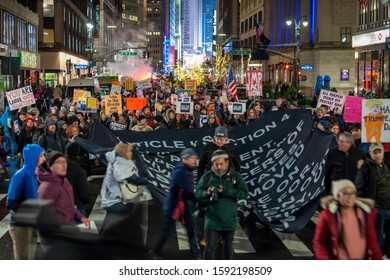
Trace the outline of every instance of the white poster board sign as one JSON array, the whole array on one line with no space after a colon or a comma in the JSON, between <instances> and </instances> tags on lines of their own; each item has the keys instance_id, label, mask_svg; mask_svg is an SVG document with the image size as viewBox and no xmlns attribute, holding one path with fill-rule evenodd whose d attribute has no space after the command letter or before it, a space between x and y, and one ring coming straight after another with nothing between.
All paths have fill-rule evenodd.
<instances>
[{"instance_id":1,"label":"white poster board sign","mask_svg":"<svg viewBox=\"0 0 390 280\"><path fill-rule=\"evenodd\" d=\"M22 88L21 88L7 92L6 93L8 104L10 108L10 110L14 110L29 106L30 105L35 104L35 99L33 93L32 87L31 86L27 86Z\"/></svg>"},{"instance_id":2,"label":"white poster board sign","mask_svg":"<svg viewBox=\"0 0 390 280\"><path fill-rule=\"evenodd\" d=\"M246 110L246 103L236 102L230 102L228 105L228 109L231 114L244 114Z\"/></svg>"},{"instance_id":3,"label":"white poster board sign","mask_svg":"<svg viewBox=\"0 0 390 280\"><path fill-rule=\"evenodd\" d=\"M193 110L194 104L193 102L177 102L176 111L177 113L184 114L193 114Z\"/></svg>"},{"instance_id":4,"label":"white poster board sign","mask_svg":"<svg viewBox=\"0 0 390 280\"><path fill-rule=\"evenodd\" d=\"M332 111L336 114L342 114L345 103L346 96L347 95L322 89L320 92L320 95L318 100L317 107L317 108L322 106L320 105L327 105L329 109L330 110Z\"/></svg>"},{"instance_id":5,"label":"white poster board sign","mask_svg":"<svg viewBox=\"0 0 390 280\"><path fill-rule=\"evenodd\" d=\"M390 99L364 99L362 102L362 125L361 138L363 143L372 142L380 142L385 143L390 142Z\"/></svg>"},{"instance_id":6,"label":"white poster board sign","mask_svg":"<svg viewBox=\"0 0 390 280\"><path fill-rule=\"evenodd\" d=\"M152 88L153 87L151 82L150 79L146 79L146 80L137 81L136 83L137 87L142 87L144 89Z\"/></svg>"}]
</instances>

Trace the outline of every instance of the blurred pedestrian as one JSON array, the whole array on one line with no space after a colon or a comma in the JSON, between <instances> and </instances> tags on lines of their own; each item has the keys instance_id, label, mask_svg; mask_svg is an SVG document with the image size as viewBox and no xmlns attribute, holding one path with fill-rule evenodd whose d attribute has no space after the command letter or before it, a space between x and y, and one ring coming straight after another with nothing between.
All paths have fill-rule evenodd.
<instances>
[{"instance_id":1,"label":"blurred pedestrian","mask_svg":"<svg viewBox=\"0 0 390 280\"><path fill-rule=\"evenodd\" d=\"M179 200L184 200L184 207L181 219L183 224L186 229L188 238L190 245L191 254L193 259L200 259L201 255L196 234L195 224L192 215L193 202L195 201L194 188L194 178L192 173L196 167L196 163L198 158L196 153L193 149L189 148L183 150L181 153L181 163L175 167L171 174L168 196L163 205L163 224L158 241L156 243L153 250L148 253L155 259L161 259L161 253L165 244L175 228L175 220L172 216L176 206L177 206Z\"/></svg>"},{"instance_id":2,"label":"blurred pedestrian","mask_svg":"<svg viewBox=\"0 0 390 280\"><path fill-rule=\"evenodd\" d=\"M356 188L352 181L345 179L332 182L332 195L321 199L321 204L324 209L320 214L318 223L316 227L313 242L316 259L323 260L356 260L371 259L378 260L382 259L382 254L378 244L377 236L375 228L376 211L373 200L367 199L361 199L356 197Z\"/></svg>"},{"instance_id":3,"label":"blurred pedestrian","mask_svg":"<svg viewBox=\"0 0 390 280\"><path fill-rule=\"evenodd\" d=\"M36 240L36 236L32 228L15 226L15 214L22 202L28 199L37 199L38 183L35 173L36 166L44 161L43 148L35 144L27 144L23 150L23 159L24 163L22 168L20 169L12 176L8 190L6 206L10 211L10 227L9 231L13 242L14 259L19 260L34 259Z\"/></svg>"}]
</instances>

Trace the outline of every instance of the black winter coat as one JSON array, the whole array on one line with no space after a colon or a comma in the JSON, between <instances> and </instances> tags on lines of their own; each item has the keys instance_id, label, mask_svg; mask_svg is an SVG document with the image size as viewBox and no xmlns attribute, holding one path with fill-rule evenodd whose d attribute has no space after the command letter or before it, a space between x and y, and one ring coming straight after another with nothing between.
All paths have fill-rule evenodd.
<instances>
[{"instance_id":1,"label":"black winter coat","mask_svg":"<svg viewBox=\"0 0 390 280\"><path fill-rule=\"evenodd\" d=\"M79 208L85 209L86 206L90 201L88 189L87 175L85 170L80 166L78 161L68 158L67 159L68 165L67 170L67 174L66 176L73 188L74 199L75 205Z\"/></svg>"},{"instance_id":2,"label":"black winter coat","mask_svg":"<svg viewBox=\"0 0 390 280\"><path fill-rule=\"evenodd\" d=\"M330 151L328 155L326 160L325 171L325 190L328 195L331 189L331 182L335 180L348 179L354 182L356 178L359 169L362 165L365 159L365 154L354 146L352 146L347 154L341 151L337 148Z\"/></svg>"}]
</instances>

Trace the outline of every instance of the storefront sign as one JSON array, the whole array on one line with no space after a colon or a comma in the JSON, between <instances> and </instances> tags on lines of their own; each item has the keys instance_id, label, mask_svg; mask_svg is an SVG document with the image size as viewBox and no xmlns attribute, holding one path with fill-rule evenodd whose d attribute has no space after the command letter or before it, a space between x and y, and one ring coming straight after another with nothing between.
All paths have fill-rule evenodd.
<instances>
[{"instance_id":1,"label":"storefront sign","mask_svg":"<svg viewBox=\"0 0 390 280\"><path fill-rule=\"evenodd\" d=\"M309 65L308 64L300 66L300 70L313 70L314 68L314 66L313 65Z\"/></svg>"},{"instance_id":2,"label":"storefront sign","mask_svg":"<svg viewBox=\"0 0 390 280\"><path fill-rule=\"evenodd\" d=\"M389 29L387 28L385 29L374 32L371 32L359 35L353 36L352 39L352 46L353 48L371 45L383 43L387 42L386 41L386 37L389 37Z\"/></svg>"},{"instance_id":3,"label":"storefront sign","mask_svg":"<svg viewBox=\"0 0 390 280\"><path fill-rule=\"evenodd\" d=\"M38 68L38 58L37 54L29 52L21 51L20 56L20 67L25 68Z\"/></svg>"},{"instance_id":4,"label":"storefront sign","mask_svg":"<svg viewBox=\"0 0 390 280\"><path fill-rule=\"evenodd\" d=\"M78 64L79 65L75 65L75 69L88 69L88 65Z\"/></svg>"}]
</instances>

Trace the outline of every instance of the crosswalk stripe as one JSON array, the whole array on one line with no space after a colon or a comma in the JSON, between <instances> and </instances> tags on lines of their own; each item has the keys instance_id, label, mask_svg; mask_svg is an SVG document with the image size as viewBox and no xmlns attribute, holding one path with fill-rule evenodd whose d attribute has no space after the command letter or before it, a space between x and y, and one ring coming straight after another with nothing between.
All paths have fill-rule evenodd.
<instances>
[{"instance_id":1,"label":"crosswalk stripe","mask_svg":"<svg viewBox=\"0 0 390 280\"><path fill-rule=\"evenodd\" d=\"M290 252L294 257L313 257L314 255L306 246L295 234L291 234L283 233L273 230L273 231L279 238L285 246Z\"/></svg>"},{"instance_id":2,"label":"crosswalk stripe","mask_svg":"<svg viewBox=\"0 0 390 280\"><path fill-rule=\"evenodd\" d=\"M9 214L3 218L0 223L0 238L1 238L8 232L9 228L10 215Z\"/></svg>"},{"instance_id":3,"label":"crosswalk stripe","mask_svg":"<svg viewBox=\"0 0 390 280\"><path fill-rule=\"evenodd\" d=\"M253 247L251 243L243 230L239 224L238 224L237 228L235 232L233 243L233 245L235 253L255 253L256 251ZM182 222L176 222L176 228L178 244L179 250L188 250L190 249L185 227L180 223Z\"/></svg>"},{"instance_id":4,"label":"crosswalk stripe","mask_svg":"<svg viewBox=\"0 0 390 280\"><path fill-rule=\"evenodd\" d=\"M89 219L94 221L99 232L100 232L102 226L106 215L106 211L100 206L101 204L101 198L100 194L99 194L96 199L92 210L89 216Z\"/></svg>"},{"instance_id":5,"label":"crosswalk stripe","mask_svg":"<svg viewBox=\"0 0 390 280\"><path fill-rule=\"evenodd\" d=\"M235 232L233 243L234 251L236 253L255 253L256 251L253 246L246 234L240 225L239 223Z\"/></svg>"}]
</instances>

